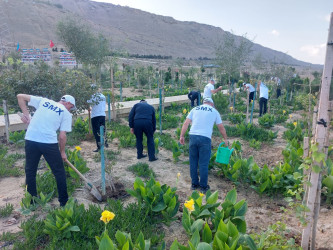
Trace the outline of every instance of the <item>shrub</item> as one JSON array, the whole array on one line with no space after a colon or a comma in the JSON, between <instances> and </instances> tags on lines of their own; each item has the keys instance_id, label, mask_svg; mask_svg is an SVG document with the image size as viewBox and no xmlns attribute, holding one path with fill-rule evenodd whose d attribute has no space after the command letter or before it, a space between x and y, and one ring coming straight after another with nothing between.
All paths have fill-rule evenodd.
<instances>
[{"instance_id":1,"label":"shrub","mask_svg":"<svg viewBox=\"0 0 333 250\"><path fill-rule=\"evenodd\" d=\"M260 126L265 128L269 128L273 127L275 120L274 116L270 114L267 114L263 115L264 116L258 118L258 121Z\"/></svg>"},{"instance_id":2,"label":"shrub","mask_svg":"<svg viewBox=\"0 0 333 250\"><path fill-rule=\"evenodd\" d=\"M13 204L8 203L7 202L5 206L1 206L0 209L0 218L8 217L13 211L14 209Z\"/></svg>"},{"instance_id":3,"label":"shrub","mask_svg":"<svg viewBox=\"0 0 333 250\"><path fill-rule=\"evenodd\" d=\"M128 167L128 170L132 172L137 176L140 177L144 177L146 178L151 176L154 177L156 176L153 170L148 167L150 166L146 163L139 163L132 165Z\"/></svg>"}]
</instances>

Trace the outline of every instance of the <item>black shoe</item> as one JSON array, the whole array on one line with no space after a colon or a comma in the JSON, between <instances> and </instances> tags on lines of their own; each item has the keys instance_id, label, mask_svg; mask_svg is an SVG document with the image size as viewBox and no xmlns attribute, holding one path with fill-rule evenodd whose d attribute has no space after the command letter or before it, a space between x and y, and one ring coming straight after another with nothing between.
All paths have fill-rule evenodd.
<instances>
[{"instance_id":1,"label":"black shoe","mask_svg":"<svg viewBox=\"0 0 333 250\"><path fill-rule=\"evenodd\" d=\"M105 147L108 148L108 146L109 146L107 142L105 142Z\"/></svg>"},{"instance_id":2,"label":"black shoe","mask_svg":"<svg viewBox=\"0 0 333 250\"><path fill-rule=\"evenodd\" d=\"M196 184L192 184L191 187L192 190L195 190L199 188L200 186Z\"/></svg>"},{"instance_id":3,"label":"black shoe","mask_svg":"<svg viewBox=\"0 0 333 250\"><path fill-rule=\"evenodd\" d=\"M208 185L205 187L201 187L200 191L201 189L201 192L205 194L209 189L210 191L210 186Z\"/></svg>"},{"instance_id":4,"label":"black shoe","mask_svg":"<svg viewBox=\"0 0 333 250\"><path fill-rule=\"evenodd\" d=\"M151 162L158 160L158 158L154 157L156 158L150 159L148 160Z\"/></svg>"},{"instance_id":5,"label":"black shoe","mask_svg":"<svg viewBox=\"0 0 333 250\"><path fill-rule=\"evenodd\" d=\"M99 148L95 149L97 150L93 150L93 152L99 152Z\"/></svg>"},{"instance_id":6,"label":"black shoe","mask_svg":"<svg viewBox=\"0 0 333 250\"><path fill-rule=\"evenodd\" d=\"M147 154L142 154L142 155L137 157L137 159L139 159L147 157Z\"/></svg>"}]
</instances>

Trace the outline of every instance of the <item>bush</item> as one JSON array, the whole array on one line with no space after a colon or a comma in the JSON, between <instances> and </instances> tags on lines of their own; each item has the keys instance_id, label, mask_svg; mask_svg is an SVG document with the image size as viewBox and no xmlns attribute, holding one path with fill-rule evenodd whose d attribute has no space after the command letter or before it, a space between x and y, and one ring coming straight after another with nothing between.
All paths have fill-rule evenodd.
<instances>
[{"instance_id":1,"label":"bush","mask_svg":"<svg viewBox=\"0 0 333 250\"><path fill-rule=\"evenodd\" d=\"M267 114L263 115L264 116L258 118L258 121L260 126L265 128L269 128L273 127L275 120L274 116L270 114Z\"/></svg>"},{"instance_id":2,"label":"bush","mask_svg":"<svg viewBox=\"0 0 333 250\"><path fill-rule=\"evenodd\" d=\"M132 172L137 176L139 177L143 177L147 178L151 176L154 177L156 176L153 170L148 167L150 166L146 163L139 163L132 165L128 167L128 170Z\"/></svg>"}]
</instances>

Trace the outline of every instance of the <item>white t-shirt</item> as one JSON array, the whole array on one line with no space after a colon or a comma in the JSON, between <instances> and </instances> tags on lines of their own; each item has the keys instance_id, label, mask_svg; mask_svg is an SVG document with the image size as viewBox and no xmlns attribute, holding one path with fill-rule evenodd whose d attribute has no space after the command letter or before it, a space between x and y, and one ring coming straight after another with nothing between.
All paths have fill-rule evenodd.
<instances>
[{"instance_id":1,"label":"white t-shirt","mask_svg":"<svg viewBox=\"0 0 333 250\"><path fill-rule=\"evenodd\" d=\"M262 97L266 99L268 99L268 87L262 82L261 81L260 88L260 98L262 98Z\"/></svg>"},{"instance_id":2,"label":"white t-shirt","mask_svg":"<svg viewBox=\"0 0 333 250\"><path fill-rule=\"evenodd\" d=\"M36 108L36 111L33 116L28 127L25 138L27 140L43 143L48 143L50 144L58 142L57 137L57 130L69 132L71 131L72 121L72 116L65 106L59 103L49 99L35 96L31 96L30 102L27 104Z\"/></svg>"},{"instance_id":3,"label":"white t-shirt","mask_svg":"<svg viewBox=\"0 0 333 250\"><path fill-rule=\"evenodd\" d=\"M209 105L205 104L203 104L192 109L187 118L191 120L192 121L192 125L189 134L192 135L199 135L211 138L213 130L214 123L218 125L222 123L222 120L220 115L218 111L213 107Z\"/></svg>"},{"instance_id":4,"label":"white t-shirt","mask_svg":"<svg viewBox=\"0 0 333 250\"><path fill-rule=\"evenodd\" d=\"M203 98L209 97L207 98L212 98L212 94L211 90L214 90L214 85L210 83L209 83L205 86L204 91Z\"/></svg>"},{"instance_id":5,"label":"white t-shirt","mask_svg":"<svg viewBox=\"0 0 333 250\"><path fill-rule=\"evenodd\" d=\"M251 84L248 83L244 85L249 89L249 92L254 92L255 90L255 89Z\"/></svg>"},{"instance_id":6,"label":"white t-shirt","mask_svg":"<svg viewBox=\"0 0 333 250\"><path fill-rule=\"evenodd\" d=\"M105 115L106 103L106 99L104 95L100 93L96 93L98 94L93 95L91 99L86 102L93 104L92 105L91 118L93 118L99 116L107 116ZM98 101L98 104L94 104L97 103Z\"/></svg>"}]
</instances>

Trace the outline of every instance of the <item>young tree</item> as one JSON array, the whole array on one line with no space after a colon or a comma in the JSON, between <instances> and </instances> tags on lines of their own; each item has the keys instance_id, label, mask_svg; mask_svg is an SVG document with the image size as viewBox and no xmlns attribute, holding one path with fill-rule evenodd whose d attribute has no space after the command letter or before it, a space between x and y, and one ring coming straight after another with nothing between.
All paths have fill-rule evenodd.
<instances>
[{"instance_id":1,"label":"young tree","mask_svg":"<svg viewBox=\"0 0 333 250\"><path fill-rule=\"evenodd\" d=\"M86 25L76 20L68 18L59 22L57 26L57 32L60 38L65 44L69 50L69 51L73 52L78 62L86 64L93 65L99 70L102 64L105 60L106 56L110 55L109 44L108 40L102 35L95 36L91 31L91 29Z\"/></svg>"},{"instance_id":2,"label":"young tree","mask_svg":"<svg viewBox=\"0 0 333 250\"><path fill-rule=\"evenodd\" d=\"M228 75L229 81L233 78L237 78L239 76L241 67L245 62L248 58L251 52L252 44L250 40L246 38L246 35L238 37L232 33L225 32L223 37L221 41L219 41L216 47L216 64L220 66L223 72Z\"/></svg>"}]
</instances>

